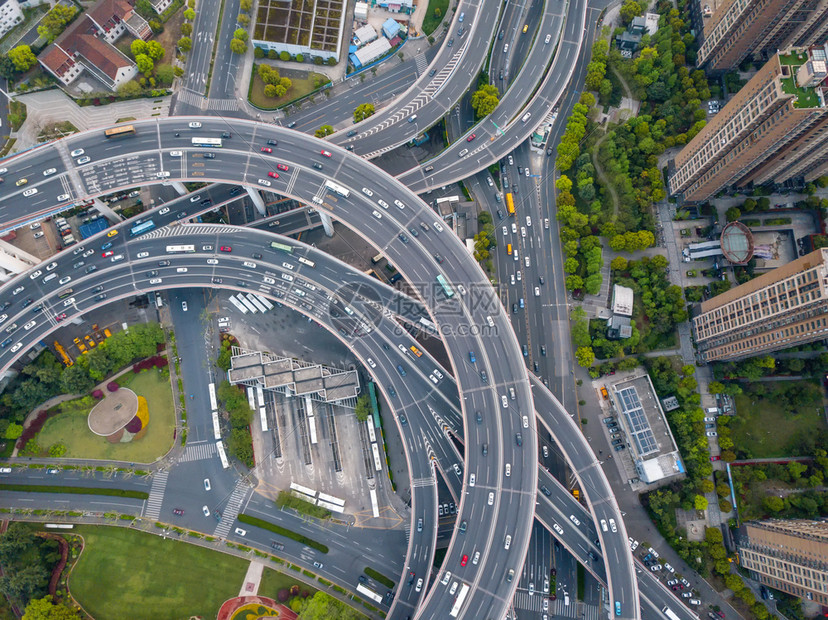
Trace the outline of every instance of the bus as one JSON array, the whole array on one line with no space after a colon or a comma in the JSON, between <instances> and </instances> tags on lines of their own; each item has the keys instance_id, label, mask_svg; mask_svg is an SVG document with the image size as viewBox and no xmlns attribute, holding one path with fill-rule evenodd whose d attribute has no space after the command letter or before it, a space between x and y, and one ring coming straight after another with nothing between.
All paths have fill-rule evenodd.
<instances>
[{"instance_id":1,"label":"bus","mask_svg":"<svg viewBox=\"0 0 828 620\"><path fill-rule=\"evenodd\" d=\"M260 295L256 294L256 297L259 302L268 310L272 310L274 307L272 303L266 298Z\"/></svg>"},{"instance_id":2,"label":"bus","mask_svg":"<svg viewBox=\"0 0 828 620\"><path fill-rule=\"evenodd\" d=\"M375 441L371 446L375 468L376 471L378 472L382 470L381 460L377 444Z\"/></svg>"},{"instance_id":3,"label":"bus","mask_svg":"<svg viewBox=\"0 0 828 620\"><path fill-rule=\"evenodd\" d=\"M221 461L222 466L225 470L229 468L229 464L223 443L220 439L216 443L217 450Z\"/></svg>"},{"instance_id":4,"label":"bus","mask_svg":"<svg viewBox=\"0 0 828 620\"><path fill-rule=\"evenodd\" d=\"M275 242L271 242L270 246L274 249L286 252L292 254L294 249L293 246L281 243Z\"/></svg>"},{"instance_id":5,"label":"bus","mask_svg":"<svg viewBox=\"0 0 828 620\"><path fill-rule=\"evenodd\" d=\"M218 415L218 411L213 409L212 414L212 420L214 432L214 439L218 441L221 439L220 425Z\"/></svg>"},{"instance_id":6,"label":"bus","mask_svg":"<svg viewBox=\"0 0 828 620\"><path fill-rule=\"evenodd\" d=\"M251 293L247 293L246 296L247 300L262 313L266 313L267 309L258 299L256 296Z\"/></svg>"},{"instance_id":7,"label":"bus","mask_svg":"<svg viewBox=\"0 0 828 620\"><path fill-rule=\"evenodd\" d=\"M216 138L194 137L192 140L192 145L196 147L221 148L222 146L222 141L220 138Z\"/></svg>"},{"instance_id":8,"label":"bus","mask_svg":"<svg viewBox=\"0 0 828 620\"><path fill-rule=\"evenodd\" d=\"M208 393L212 412L218 409L217 402L215 387L214 383L208 383Z\"/></svg>"},{"instance_id":9,"label":"bus","mask_svg":"<svg viewBox=\"0 0 828 620\"><path fill-rule=\"evenodd\" d=\"M662 610L662 614L663 612L668 619L672 620L680 620L679 616L673 611L668 607L665 606Z\"/></svg>"},{"instance_id":10,"label":"bus","mask_svg":"<svg viewBox=\"0 0 828 620\"><path fill-rule=\"evenodd\" d=\"M195 253L195 245L168 245L166 248L166 253L170 254L189 253Z\"/></svg>"},{"instance_id":11,"label":"bus","mask_svg":"<svg viewBox=\"0 0 828 620\"><path fill-rule=\"evenodd\" d=\"M249 313L247 307L237 300L234 296L230 296L229 300L243 315Z\"/></svg>"},{"instance_id":12,"label":"bus","mask_svg":"<svg viewBox=\"0 0 828 620\"><path fill-rule=\"evenodd\" d=\"M453 617L457 617L459 613L461 608L465 602L470 588L468 584L462 584L456 598L453 606L449 614Z\"/></svg>"},{"instance_id":13,"label":"bus","mask_svg":"<svg viewBox=\"0 0 828 620\"><path fill-rule=\"evenodd\" d=\"M308 259L302 256L298 257L298 261L303 264L309 266L307 267L314 268L315 266L315 262Z\"/></svg>"},{"instance_id":14,"label":"bus","mask_svg":"<svg viewBox=\"0 0 828 620\"><path fill-rule=\"evenodd\" d=\"M513 196L511 192L506 194L506 202L509 215L514 215L515 213L514 201Z\"/></svg>"},{"instance_id":15,"label":"bus","mask_svg":"<svg viewBox=\"0 0 828 620\"><path fill-rule=\"evenodd\" d=\"M109 138L122 135L133 134L135 133L135 129L133 125L122 125L122 126L111 128L105 130L105 137Z\"/></svg>"},{"instance_id":16,"label":"bus","mask_svg":"<svg viewBox=\"0 0 828 620\"><path fill-rule=\"evenodd\" d=\"M454 295L454 292L450 285L447 282L442 274L438 274L436 278L442 289L447 298L451 299Z\"/></svg>"},{"instance_id":17,"label":"bus","mask_svg":"<svg viewBox=\"0 0 828 620\"><path fill-rule=\"evenodd\" d=\"M238 293L237 296L239 302L246 307L249 312L254 315L258 313L258 309L245 297L243 293Z\"/></svg>"},{"instance_id":18,"label":"bus","mask_svg":"<svg viewBox=\"0 0 828 620\"><path fill-rule=\"evenodd\" d=\"M328 190L334 192L343 197L349 197L350 193L348 189L330 180L326 180L325 185Z\"/></svg>"},{"instance_id":19,"label":"bus","mask_svg":"<svg viewBox=\"0 0 828 620\"><path fill-rule=\"evenodd\" d=\"M154 229L155 227L154 220L150 219L131 228L130 231L130 236L138 236Z\"/></svg>"},{"instance_id":20,"label":"bus","mask_svg":"<svg viewBox=\"0 0 828 620\"><path fill-rule=\"evenodd\" d=\"M73 294L73 290L72 288L68 288L66 289L65 289L59 293L59 299L64 299L72 295Z\"/></svg>"},{"instance_id":21,"label":"bus","mask_svg":"<svg viewBox=\"0 0 828 620\"><path fill-rule=\"evenodd\" d=\"M374 601L379 604L383 602L383 597L378 594L372 590L361 584L358 584L356 589L358 593Z\"/></svg>"}]
</instances>

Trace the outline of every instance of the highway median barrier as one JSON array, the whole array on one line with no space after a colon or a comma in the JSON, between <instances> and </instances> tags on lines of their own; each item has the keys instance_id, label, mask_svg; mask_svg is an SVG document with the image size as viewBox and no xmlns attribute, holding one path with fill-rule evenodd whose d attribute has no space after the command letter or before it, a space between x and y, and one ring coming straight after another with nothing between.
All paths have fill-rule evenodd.
<instances>
[{"instance_id":1,"label":"highway median barrier","mask_svg":"<svg viewBox=\"0 0 828 620\"><path fill-rule=\"evenodd\" d=\"M13 484L0 484L0 491L34 492L47 493L82 494L111 496L147 500L149 496L147 492L122 489L91 487L59 486L51 485Z\"/></svg>"},{"instance_id":2,"label":"highway median barrier","mask_svg":"<svg viewBox=\"0 0 828 620\"><path fill-rule=\"evenodd\" d=\"M394 588L396 584L393 580L389 578L375 570L369 567L364 568L364 573L368 576L390 589Z\"/></svg>"},{"instance_id":3,"label":"highway median barrier","mask_svg":"<svg viewBox=\"0 0 828 620\"><path fill-rule=\"evenodd\" d=\"M329 548L325 545L298 533L267 521L243 513L238 515L238 520L243 523L261 528L301 543L326 554L329 552Z\"/></svg>"}]
</instances>

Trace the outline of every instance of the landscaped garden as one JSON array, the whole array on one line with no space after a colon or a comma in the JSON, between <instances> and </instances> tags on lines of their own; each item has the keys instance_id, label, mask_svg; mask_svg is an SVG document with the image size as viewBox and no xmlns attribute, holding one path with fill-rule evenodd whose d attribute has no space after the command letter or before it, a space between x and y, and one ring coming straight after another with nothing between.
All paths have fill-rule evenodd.
<instances>
[{"instance_id":1,"label":"landscaped garden","mask_svg":"<svg viewBox=\"0 0 828 620\"><path fill-rule=\"evenodd\" d=\"M99 620L114 620L127 617L133 620L175 620L196 616L213 618L224 600L238 595L248 564L246 560L168 538L117 527L80 526L75 530L85 541L84 550L69 580L70 592L91 616Z\"/></svg>"},{"instance_id":2,"label":"landscaped garden","mask_svg":"<svg viewBox=\"0 0 828 620\"><path fill-rule=\"evenodd\" d=\"M90 396L63 403L54 408L60 412L48 419L35 438L37 445L44 449L60 443L66 447L63 457L127 461L139 463L149 463L164 455L172 447L175 424L175 412L167 369L152 368L138 373L129 372L119 378L118 383L146 399L149 415L149 422L142 438L125 443L111 443L105 438L93 433L88 427L88 414L98 402Z\"/></svg>"},{"instance_id":3,"label":"landscaped garden","mask_svg":"<svg viewBox=\"0 0 828 620\"><path fill-rule=\"evenodd\" d=\"M270 97L265 95L265 89L267 85L259 74L258 65L254 65L249 91L249 100L255 106L264 110L276 110L294 101L301 99L329 81L326 75L308 71L305 77L290 77L291 86L282 97Z\"/></svg>"}]
</instances>

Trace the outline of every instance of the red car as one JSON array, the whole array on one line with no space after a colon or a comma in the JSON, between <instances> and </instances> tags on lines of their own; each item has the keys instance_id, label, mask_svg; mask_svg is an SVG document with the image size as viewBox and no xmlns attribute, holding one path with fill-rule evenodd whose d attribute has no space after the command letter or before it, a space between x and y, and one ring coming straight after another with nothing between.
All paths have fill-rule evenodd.
<instances>
[{"instance_id":1,"label":"red car","mask_svg":"<svg viewBox=\"0 0 828 620\"><path fill-rule=\"evenodd\" d=\"M220 249L220 251L225 252L232 252L232 247L228 246L221 246Z\"/></svg>"},{"instance_id":2,"label":"red car","mask_svg":"<svg viewBox=\"0 0 828 620\"><path fill-rule=\"evenodd\" d=\"M476 138L476 134L472 134L467 138L467 142L471 142L472 141Z\"/></svg>"},{"instance_id":3,"label":"red car","mask_svg":"<svg viewBox=\"0 0 828 620\"><path fill-rule=\"evenodd\" d=\"M272 178L277 179L279 178L279 174L275 172L271 171L269 173L268 171L268 176Z\"/></svg>"},{"instance_id":4,"label":"red car","mask_svg":"<svg viewBox=\"0 0 828 620\"><path fill-rule=\"evenodd\" d=\"M460 567L464 567L467 565L468 559L468 555L464 554L462 557L460 565L462 566Z\"/></svg>"},{"instance_id":5,"label":"red car","mask_svg":"<svg viewBox=\"0 0 828 620\"><path fill-rule=\"evenodd\" d=\"M712 461L719 461L721 460L721 456L717 455L715 456L711 456L710 459Z\"/></svg>"},{"instance_id":6,"label":"red car","mask_svg":"<svg viewBox=\"0 0 828 620\"><path fill-rule=\"evenodd\" d=\"M173 513L178 516L182 516L184 513L183 509L177 508L173 510Z\"/></svg>"},{"instance_id":7,"label":"red car","mask_svg":"<svg viewBox=\"0 0 828 620\"><path fill-rule=\"evenodd\" d=\"M289 168L287 165L283 164L279 163L281 164L277 164L277 169L285 172L289 170Z\"/></svg>"},{"instance_id":8,"label":"red car","mask_svg":"<svg viewBox=\"0 0 828 620\"><path fill-rule=\"evenodd\" d=\"M271 152L272 154L272 148L268 147L262 147L261 150L261 152L270 154Z\"/></svg>"},{"instance_id":9,"label":"red car","mask_svg":"<svg viewBox=\"0 0 828 620\"><path fill-rule=\"evenodd\" d=\"M62 313L55 316L55 320L58 322L62 321L62 320L66 319L67 315L66 313Z\"/></svg>"},{"instance_id":10,"label":"red car","mask_svg":"<svg viewBox=\"0 0 828 620\"><path fill-rule=\"evenodd\" d=\"M325 150L322 150L321 153L324 156L330 158L332 157L332 155L329 151Z\"/></svg>"},{"instance_id":11,"label":"red car","mask_svg":"<svg viewBox=\"0 0 828 620\"><path fill-rule=\"evenodd\" d=\"M107 257L114 255L114 252L111 250L107 251L102 253L102 257L106 258Z\"/></svg>"}]
</instances>

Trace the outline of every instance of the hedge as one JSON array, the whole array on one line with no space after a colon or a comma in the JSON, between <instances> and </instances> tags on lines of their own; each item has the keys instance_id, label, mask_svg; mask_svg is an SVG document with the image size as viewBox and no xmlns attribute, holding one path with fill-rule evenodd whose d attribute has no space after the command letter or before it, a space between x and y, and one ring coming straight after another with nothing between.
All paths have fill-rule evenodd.
<instances>
[{"instance_id":1,"label":"hedge","mask_svg":"<svg viewBox=\"0 0 828 620\"><path fill-rule=\"evenodd\" d=\"M326 554L329 552L329 548L325 545L298 533L288 529L258 518L243 513L238 515L238 520L243 523L261 528L301 543Z\"/></svg>"},{"instance_id":2,"label":"hedge","mask_svg":"<svg viewBox=\"0 0 828 620\"><path fill-rule=\"evenodd\" d=\"M147 492L123 489L88 487L60 486L46 485L12 484L0 484L0 491L36 492L47 493L82 494L98 495L124 497L136 499L147 500L149 496Z\"/></svg>"},{"instance_id":3,"label":"hedge","mask_svg":"<svg viewBox=\"0 0 828 620\"><path fill-rule=\"evenodd\" d=\"M373 569L367 566L364 570L365 574L372 578L378 582L386 586L387 588L392 589L394 588L396 584L394 581Z\"/></svg>"}]
</instances>

